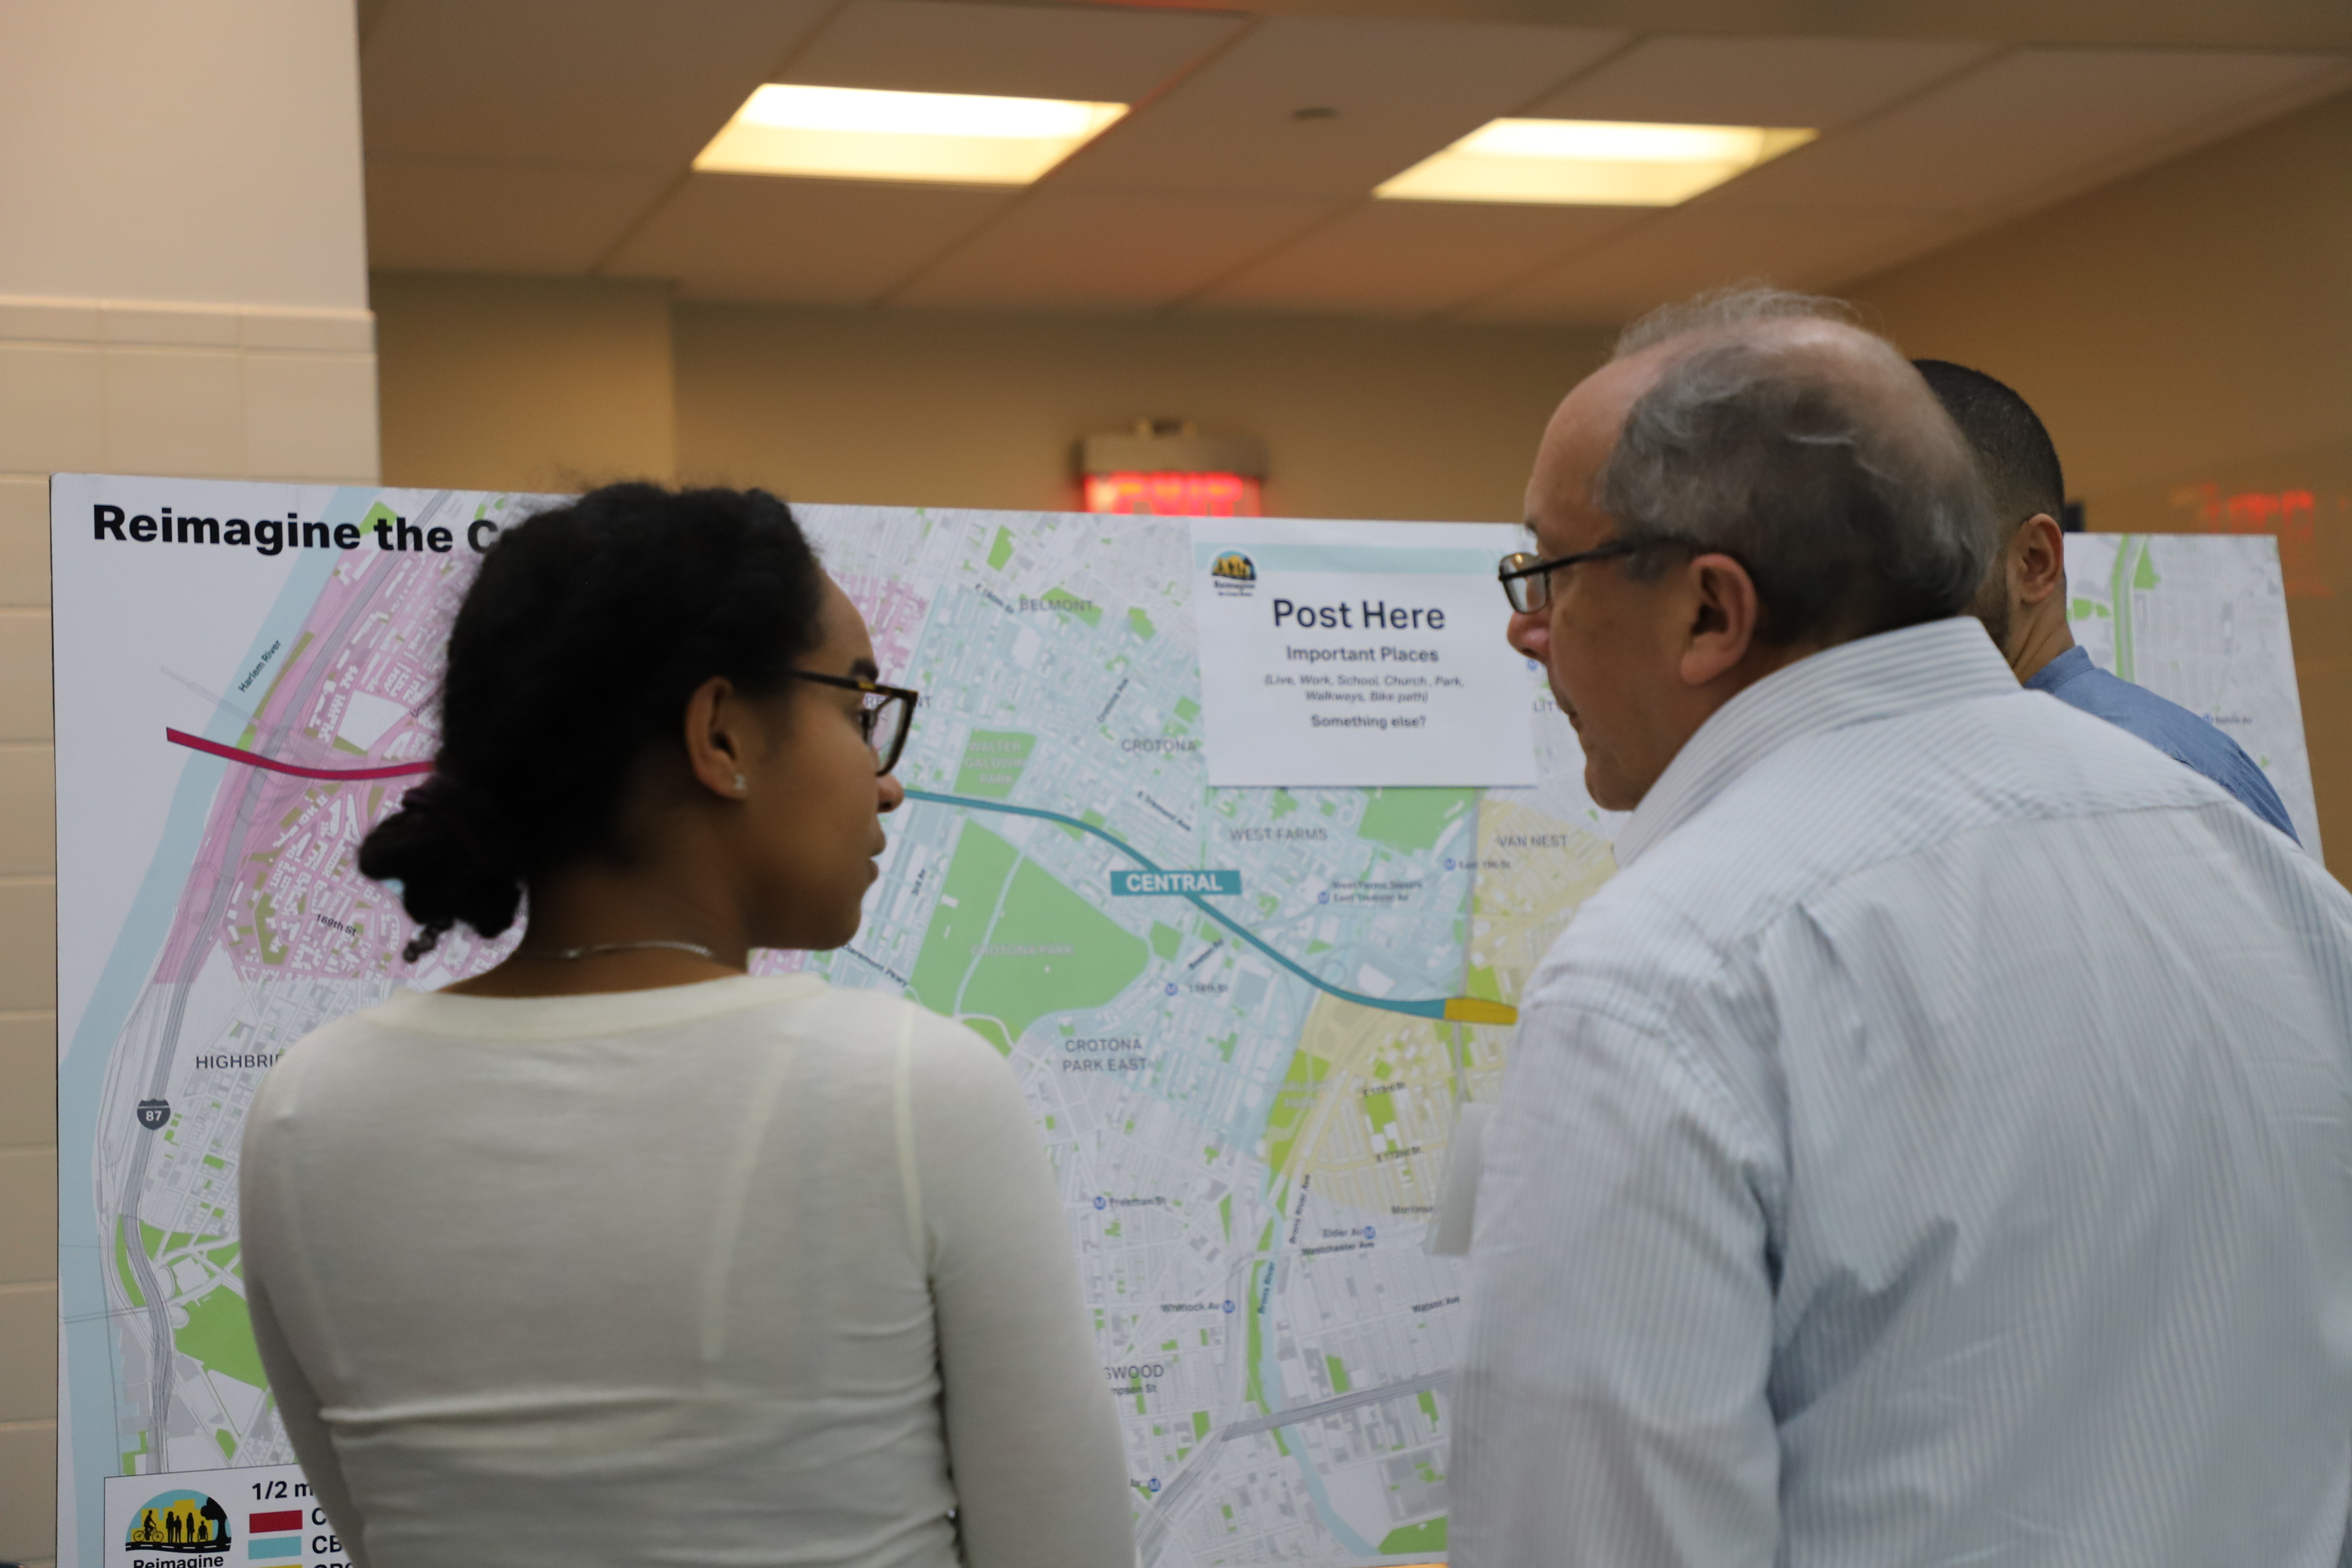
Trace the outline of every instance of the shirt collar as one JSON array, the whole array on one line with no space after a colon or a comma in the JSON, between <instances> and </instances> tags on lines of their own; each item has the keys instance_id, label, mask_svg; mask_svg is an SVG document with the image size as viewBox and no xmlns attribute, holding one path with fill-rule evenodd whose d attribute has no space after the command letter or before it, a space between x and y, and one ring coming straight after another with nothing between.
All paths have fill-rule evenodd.
<instances>
[{"instance_id":1,"label":"shirt collar","mask_svg":"<svg viewBox=\"0 0 2352 1568\"><path fill-rule=\"evenodd\" d=\"M1691 736L1622 826L1615 840L1615 858L1622 869L1711 802L1739 776L1788 742L1832 729L1979 697L2017 692L2014 676L1979 621L1964 615L1850 641L1802 658L1755 682L1719 709Z\"/></svg>"},{"instance_id":2,"label":"shirt collar","mask_svg":"<svg viewBox=\"0 0 2352 1568\"><path fill-rule=\"evenodd\" d=\"M2028 689L2053 694L2060 689L2095 668L2088 650L2076 645L2055 657L2022 684Z\"/></svg>"}]
</instances>

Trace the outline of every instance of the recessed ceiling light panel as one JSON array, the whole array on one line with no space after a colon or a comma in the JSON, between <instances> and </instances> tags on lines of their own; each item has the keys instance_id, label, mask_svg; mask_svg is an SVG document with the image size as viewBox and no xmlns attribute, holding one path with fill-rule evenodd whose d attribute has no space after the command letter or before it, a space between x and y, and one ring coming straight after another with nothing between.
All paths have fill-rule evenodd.
<instances>
[{"instance_id":1,"label":"recessed ceiling light panel","mask_svg":"<svg viewBox=\"0 0 2352 1568\"><path fill-rule=\"evenodd\" d=\"M1127 105L1111 103L770 84L759 87L694 162L697 171L808 177L1017 186L1032 183L1127 112Z\"/></svg>"},{"instance_id":2,"label":"recessed ceiling light panel","mask_svg":"<svg viewBox=\"0 0 2352 1568\"><path fill-rule=\"evenodd\" d=\"M1659 206L1676 205L1816 138L1814 130L1637 122L1499 119L1380 185L1374 194L1384 199L1525 204Z\"/></svg>"}]
</instances>

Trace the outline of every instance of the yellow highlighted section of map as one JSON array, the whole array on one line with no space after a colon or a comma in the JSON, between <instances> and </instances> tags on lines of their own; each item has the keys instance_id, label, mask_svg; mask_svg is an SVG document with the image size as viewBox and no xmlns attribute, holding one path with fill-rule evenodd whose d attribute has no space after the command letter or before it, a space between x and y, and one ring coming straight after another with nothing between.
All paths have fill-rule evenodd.
<instances>
[{"instance_id":1,"label":"yellow highlighted section of map","mask_svg":"<svg viewBox=\"0 0 2352 1568\"><path fill-rule=\"evenodd\" d=\"M1448 1022L1492 1025L1515 1025L1517 1017L1516 1007L1508 1004L1469 996L1459 996L1445 1000L1444 1016Z\"/></svg>"}]
</instances>

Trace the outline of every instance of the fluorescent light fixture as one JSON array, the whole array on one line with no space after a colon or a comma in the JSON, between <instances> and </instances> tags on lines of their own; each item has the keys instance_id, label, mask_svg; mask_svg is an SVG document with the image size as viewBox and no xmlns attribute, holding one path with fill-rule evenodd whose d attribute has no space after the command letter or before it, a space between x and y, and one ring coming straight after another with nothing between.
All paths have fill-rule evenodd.
<instances>
[{"instance_id":1,"label":"fluorescent light fixture","mask_svg":"<svg viewBox=\"0 0 2352 1568\"><path fill-rule=\"evenodd\" d=\"M1637 122L1499 119L1376 187L1378 197L1402 200L1641 206L1674 205L1816 138L1814 130Z\"/></svg>"},{"instance_id":2,"label":"fluorescent light fixture","mask_svg":"<svg viewBox=\"0 0 2352 1568\"><path fill-rule=\"evenodd\" d=\"M1033 182L1127 112L1126 104L772 84L759 87L693 163L698 171L828 178L1023 186Z\"/></svg>"}]
</instances>

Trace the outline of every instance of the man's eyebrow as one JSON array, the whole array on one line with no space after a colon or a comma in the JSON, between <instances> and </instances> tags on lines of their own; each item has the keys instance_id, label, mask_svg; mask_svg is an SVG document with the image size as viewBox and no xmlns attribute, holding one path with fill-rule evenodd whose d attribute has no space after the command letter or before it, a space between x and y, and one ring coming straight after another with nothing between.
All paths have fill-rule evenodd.
<instances>
[{"instance_id":1,"label":"man's eyebrow","mask_svg":"<svg viewBox=\"0 0 2352 1568\"><path fill-rule=\"evenodd\" d=\"M880 673L879 667L871 658L860 658L853 660L848 672L852 677L877 680Z\"/></svg>"}]
</instances>

